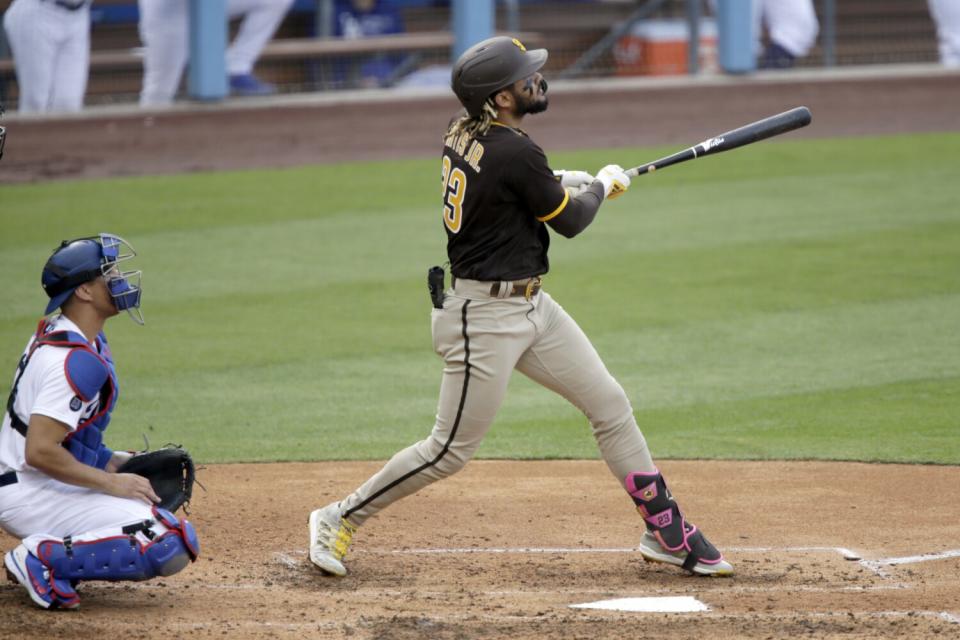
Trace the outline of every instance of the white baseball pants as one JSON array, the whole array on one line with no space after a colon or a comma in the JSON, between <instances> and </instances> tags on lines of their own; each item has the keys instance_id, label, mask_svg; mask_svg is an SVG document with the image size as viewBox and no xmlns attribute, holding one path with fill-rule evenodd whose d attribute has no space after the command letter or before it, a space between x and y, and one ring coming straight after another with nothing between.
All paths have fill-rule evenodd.
<instances>
[{"instance_id":1,"label":"white baseball pants","mask_svg":"<svg viewBox=\"0 0 960 640\"><path fill-rule=\"evenodd\" d=\"M151 506L137 500L116 497L89 489L61 482L35 471L18 472L18 482L0 488L0 527L21 540L34 552L37 543L45 539L60 538L120 527L153 518Z\"/></svg>"},{"instance_id":2,"label":"white baseball pants","mask_svg":"<svg viewBox=\"0 0 960 640\"><path fill-rule=\"evenodd\" d=\"M143 85L139 104L146 106L170 104L174 99L189 57L189 13L188 0L139 0L140 18L139 33L145 49ZM288 11L293 0L227 0L227 13L230 18L243 16L238 33L226 51L226 63L228 75L250 74L262 50L272 37Z\"/></svg>"},{"instance_id":3,"label":"white baseball pants","mask_svg":"<svg viewBox=\"0 0 960 640\"><path fill-rule=\"evenodd\" d=\"M19 90L19 109L21 113L74 112L82 110L88 77L90 44L90 21L89 4L72 12L49 1L35 0L15 0L4 15L3 23L14 61Z\"/></svg>"}]
</instances>

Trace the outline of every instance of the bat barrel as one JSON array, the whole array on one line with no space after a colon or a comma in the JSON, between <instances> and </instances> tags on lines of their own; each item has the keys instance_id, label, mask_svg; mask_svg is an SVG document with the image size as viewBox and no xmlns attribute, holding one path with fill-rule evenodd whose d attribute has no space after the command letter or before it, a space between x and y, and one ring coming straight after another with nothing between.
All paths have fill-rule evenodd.
<instances>
[{"instance_id":1,"label":"bat barrel","mask_svg":"<svg viewBox=\"0 0 960 640\"><path fill-rule=\"evenodd\" d=\"M633 177L654 171L670 165L733 149L807 126L812 120L811 112L806 106L800 106L779 114L774 115L716 136L678 153L626 170L627 175Z\"/></svg>"},{"instance_id":2,"label":"bat barrel","mask_svg":"<svg viewBox=\"0 0 960 640\"><path fill-rule=\"evenodd\" d=\"M732 135L741 131L748 132L753 135L753 140L761 140L806 126L812 121L812 115L807 107L801 106L756 122L724 135Z\"/></svg>"}]
</instances>

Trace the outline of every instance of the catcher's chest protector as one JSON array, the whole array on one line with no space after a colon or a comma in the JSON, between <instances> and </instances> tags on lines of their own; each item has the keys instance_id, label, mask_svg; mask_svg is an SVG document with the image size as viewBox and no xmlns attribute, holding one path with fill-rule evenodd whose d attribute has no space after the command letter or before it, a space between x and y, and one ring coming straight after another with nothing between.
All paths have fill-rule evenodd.
<instances>
[{"instance_id":1,"label":"catcher's chest protector","mask_svg":"<svg viewBox=\"0 0 960 640\"><path fill-rule=\"evenodd\" d=\"M88 403L99 392L98 408L93 415L79 423L76 429L65 438L63 445L81 463L102 468L110 458L98 459L104 432L107 426L118 395L118 384L110 351L102 332L98 337L102 354L93 349L81 334L69 330L46 333L48 326L45 321L41 321L32 347L19 364L17 375L8 399L7 408L13 428L25 437L28 426L14 411L14 404L20 379L34 353L42 346L52 346L71 349L66 358L64 368L68 381L80 400Z\"/></svg>"}]
</instances>

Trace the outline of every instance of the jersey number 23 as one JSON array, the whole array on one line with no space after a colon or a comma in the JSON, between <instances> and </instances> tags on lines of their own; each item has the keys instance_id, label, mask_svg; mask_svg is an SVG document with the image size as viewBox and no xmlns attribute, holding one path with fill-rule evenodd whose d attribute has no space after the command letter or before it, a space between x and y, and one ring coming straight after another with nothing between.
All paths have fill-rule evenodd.
<instances>
[{"instance_id":1,"label":"jersey number 23","mask_svg":"<svg viewBox=\"0 0 960 640\"><path fill-rule=\"evenodd\" d=\"M444 154L442 158L442 186L444 202L443 216L446 227L453 233L458 233L461 227L463 211L463 201L466 188L467 178L465 174L460 168L452 167L450 158Z\"/></svg>"}]
</instances>

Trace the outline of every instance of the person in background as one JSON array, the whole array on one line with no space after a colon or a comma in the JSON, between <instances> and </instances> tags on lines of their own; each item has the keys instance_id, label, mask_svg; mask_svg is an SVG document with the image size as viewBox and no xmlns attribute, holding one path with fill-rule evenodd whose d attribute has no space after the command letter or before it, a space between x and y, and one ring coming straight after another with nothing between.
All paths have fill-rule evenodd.
<instances>
[{"instance_id":1,"label":"person in background","mask_svg":"<svg viewBox=\"0 0 960 640\"><path fill-rule=\"evenodd\" d=\"M89 69L90 43L90 0L14 0L2 18L14 62L19 90L19 113L76 112L83 108Z\"/></svg>"},{"instance_id":2,"label":"person in background","mask_svg":"<svg viewBox=\"0 0 960 640\"><path fill-rule=\"evenodd\" d=\"M812 0L754 0L753 5L754 31L759 39L761 32L761 23L766 29L768 36L768 42L759 58L758 65L760 69L783 69L793 67L797 59L806 56L814 45L819 31L819 25Z\"/></svg>"},{"instance_id":3,"label":"person in background","mask_svg":"<svg viewBox=\"0 0 960 640\"><path fill-rule=\"evenodd\" d=\"M138 0L140 14L139 33L145 48L143 85L140 97L140 106L161 106L171 104L178 89L189 55L189 0ZM273 36L294 0L226 0L226 7L229 18L242 17L238 33L226 50L226 61L231 95L268 95L276 92L276 88L253 75L252 70L264 47Z\"/></svg>"},{"instance_id":4,"label":"person in background","mask_svg":"<svg viewBox=\"0 0 960 640\"><path fill-rule=\"evenodd\" d=\"M753 45L759 69L785 69L793 67L797 59L806 56L814 45L819 31L819 24L812 0L752 0L751 5L754 39ZM718 8L718 0L708 0L708 4L712 12L716 15ZM764 28L767 35L767 45L763 45Z\"/></svg>"},{"instance_id":5,"label":"person in background","mask_svg":"<svg viewBox=\"0 0 960 640\"><path fill-rule=\"evenodd\" d=\"M336 7L335 35L347 39L353 39L402 33L404 29L403 19L399 11L390 0L338 0ZM402 56L381 53L352 63L341 63L337 71L341 79L352 85L371 87L389 86L396 80L395 75L397 68L404 62Z\"/></svg>"},{"instance_id":6,"label":"person in background","mask_svg":"<svg viewBox=\"0 0 960 640\"><path fill-rule=\"evenodd\" d=\"M936 26L938 39L940 60L943 65L951 67L960 67L960 0L928 0L929 9Z\"/></svg>"}]
</instances>

